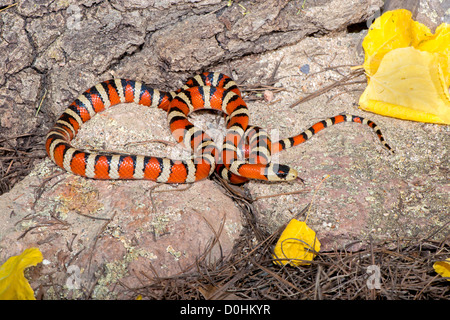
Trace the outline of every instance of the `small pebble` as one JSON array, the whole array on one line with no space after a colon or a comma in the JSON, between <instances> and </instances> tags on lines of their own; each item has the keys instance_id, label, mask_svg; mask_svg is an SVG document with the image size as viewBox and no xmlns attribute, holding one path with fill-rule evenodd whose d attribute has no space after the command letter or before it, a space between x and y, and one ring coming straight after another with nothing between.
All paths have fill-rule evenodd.
<instances>
[{"instance_id":1,"label":"small pebble","mask_svg":"<svg viewBox=\"0 0 450 320\"><path fill-rule=\"evenodd\" d=\"M267 103L268 102L272 101L274 96L273 92L269 90L265 90L264 93L264 99Z\"/></svg>"},{"instance_id":2,"label":"small pebble","mask_svg":"<svg viewBox=\"0 0 450 320\"><path fill-rule=\"evenodd\" d=\"M310 70L310 68L309 64L305 64L300 67L300 71L305 74L309 74Z\"/></svg>"}]
</instances>

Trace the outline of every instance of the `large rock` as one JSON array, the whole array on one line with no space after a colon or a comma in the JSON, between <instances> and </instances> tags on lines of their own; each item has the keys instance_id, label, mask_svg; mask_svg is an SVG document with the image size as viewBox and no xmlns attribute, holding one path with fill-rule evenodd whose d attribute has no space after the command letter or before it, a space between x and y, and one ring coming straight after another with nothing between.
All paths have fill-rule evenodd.
<instances>
[{"instance_id":1,"label":"large rock","mask_svg":"<svg viewBox=\"0 0 450 320\"><path fill-rule=\"evenodd\" d=\"M359 1L351 6L346 0L323 1L318 4L311 3L305 10L300 10L296 2L283 0L233 2L229 7L226 2L214 0L190 1L85 1L74 3L47 1L24 1L2 13L0 17L1 42L0 49L8 54L0 57L0 95L4 100L13 99L23 92L41 90L34 102L19 102L20 109L35 111L41 97L46 93L40 114L44 126L35 125L37 132L45 132L58 114L81 92L98 82L111 77L110 71L115 71L118 76L141 80L163 89L177 89L187 77L218 63L249 54L263 52L294 43L311 34L322 34L345 28L349 24L356 23L369 17L382 1ZM20 125L21 115L10 112L12 105L1 109L0 120L16 124L8 128L10 136L30 129L24 124ZM18 93L10 79L13 75L32 68L42 76L29 81ZM2 125L1 135L5 133Z\"/></svg>"},{"instance_id":2,"label":"large rock","mask_svg":"<svg viewBox=\"0 0 450 320\"><path fill-rule=\"evenodd\" d=\"M120 295L128 287L135 287L152 278L173 276L184 271L194 270L198 261L206 259L206 263L217 263L229 255L242 228L241 213L229 198L225 196L211 180L198 183L184 191L185 186L160 186L144 181L125 181L111 182L90 180L68 174L64 174L49 180L43 185L43 179L49 175L50 161L44 161L33 173L16 185L14 189L0 198L0 263L29 247L39 247L45 259L37 283L48 283L50 277L56 286L45 290L45 298L63 298L73 294L84 298L88 297L91 289L95 287L90 296L99 299L124 297ZM42 189L35 188L41 184Z\"/></svg>"}]
</instances>

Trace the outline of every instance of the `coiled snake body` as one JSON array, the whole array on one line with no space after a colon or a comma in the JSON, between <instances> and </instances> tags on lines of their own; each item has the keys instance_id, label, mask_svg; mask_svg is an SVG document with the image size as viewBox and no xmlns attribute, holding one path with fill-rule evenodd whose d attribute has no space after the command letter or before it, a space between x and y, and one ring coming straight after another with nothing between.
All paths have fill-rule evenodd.
<instances>
[{"instance_id":1,"label":"coiled snake body","mask_svg":"<svg viewBox=\"0 0 450 320\"><path fill-rule=\"evenodd\" d=\"M207 178L215 171L223 178L228 180L232 183L239 184L251 179L274 181L289 181L297 178L297 172L285 165L271 163L269 158L272 154L303 143L319 131L332 125L343 122L355 122L365 124L373 129L385 148L392 150L385 141L379 128L371 121L358 116L341 114L319 122L298 135L272 143L267 133L263 129L249 125L249 114L248 109L235 82L225 74L208 72L189 79L181 89L173 92L164 92L149 87L142 83L133 80L119 79L105 81L94 86L83 93L64 111L46 137L46 149L49 156L58 166L71 173L94 179L146 179L164 183L190 183ZM177 141L192 149L194 154L193 159L183 160L173 160L168 158L114 153L90 152L73 147L70 143L82 125L97 113L116 104L133 102L150 107L157 107L167 112L170 130ZM211 137L189 121L188 116L191 112L202 109L214 109L223 111L226 115L226 133L223 149L219 150Z\"/></svg>"}]
</instances>

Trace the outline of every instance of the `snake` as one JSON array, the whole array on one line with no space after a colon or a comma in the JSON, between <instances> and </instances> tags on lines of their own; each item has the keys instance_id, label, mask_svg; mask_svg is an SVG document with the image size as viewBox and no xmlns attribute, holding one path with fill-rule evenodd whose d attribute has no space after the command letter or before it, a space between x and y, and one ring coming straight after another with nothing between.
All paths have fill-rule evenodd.
<instances>
[{"instance_id":1,"label":"snake","mask_svg":"<svg viewBox=\"0 0 450 320\"><path fill-rule=\"evenodd\" d=\"M374 131L384 148L393 154L395 152L386 141L380 129L375 122L363 117L355 115L343 113L320 121L314 124L304 131L292 137L282 139L276 142L272 143L266 130L256 126L249 126L244 137L246 138L242 152L245 158L250 160L250 163L269 163L271 160L271 155L299 145L307 141L318 132L336 124L350 122L366 125ZM229 181L233 184L240 185L245 183L250 179L231 173L224 165L220 164L216 167L216 172L220 175L222 179Z\"/></svg>"},{"instance_id":2,"label":"snake","mask_svg":"<svg viewBox=\"0 0 450 320\"><path fill-rule=\"evenodd\" d=\"M47 134L45 146L50 159L58 166L68 172L88 178L113 180L120 179L144 179L164 183L191 183L208 178L215 172L224 179L234 184L241 184L253 179L269 181L291 181L299 178L297 171L285 165L271 162L271 155L303 143L322 129L341 122L355 122L365 124L373 129L385 148L392 150L386 142L379 128L374 122L358 116L343 114L332 117L317 123L298 135L272 143L268 134L264 129L249 124L249 113L248 108L235 81L225 74L214 72L206 72L188 79L179 90L166 92L152 88L139 81L118 78L104 81L93 86L78 96L64 111ZM176 141L193 151L193 157L185 160L176 160L164 157L84 150L74 147L71 143L82 125L100 112L120 103L135 103L153 108L158 108L166 112L170 129ZM191 123L188 117L192 112L203 109L219 110L226 115L226 133L222 148L220 151L213 139L201 129Z\"/></svg>"}]
</instances>

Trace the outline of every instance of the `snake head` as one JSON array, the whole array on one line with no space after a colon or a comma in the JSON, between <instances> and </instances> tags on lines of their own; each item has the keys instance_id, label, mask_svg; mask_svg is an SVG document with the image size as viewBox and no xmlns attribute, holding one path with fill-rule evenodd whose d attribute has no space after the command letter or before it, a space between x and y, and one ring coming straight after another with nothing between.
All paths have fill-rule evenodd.
<instances>
[{"instance_id":1,"label":"snake head","mask_svg":"<svg viewBox=\"0 0 450 320\"><path fill-rule=\"evenodd\" d=\"M296 179L298 175L297 171L293 169L286 165L279 164L275 164L271 163L269 166L268 175L268 180L271 181L291 181Z\"/></svg>"}]
</instances>

